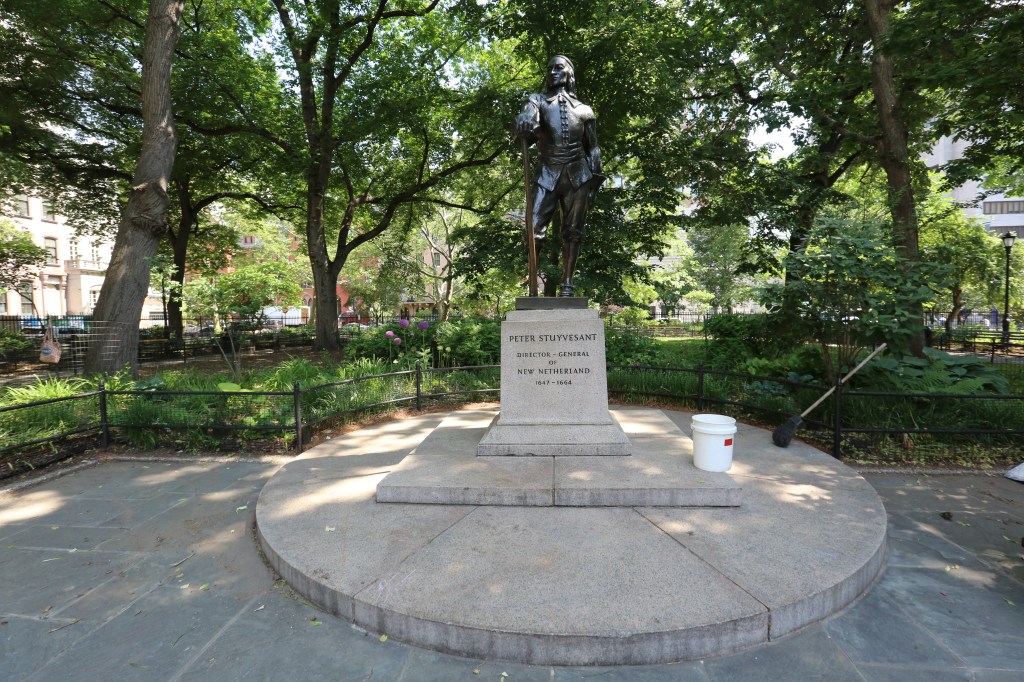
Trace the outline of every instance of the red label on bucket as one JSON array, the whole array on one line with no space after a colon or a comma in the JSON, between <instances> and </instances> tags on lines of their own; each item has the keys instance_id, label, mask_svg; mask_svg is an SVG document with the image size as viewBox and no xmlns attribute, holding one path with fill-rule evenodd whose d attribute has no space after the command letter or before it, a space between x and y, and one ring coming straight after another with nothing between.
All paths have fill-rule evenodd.
<instances>
[{"instance_id":1,"label":"red label on bucket","mask_svg":"<svg viewBox=\"0 0 1024 682\"><path fill-rule=\"evenodd\" d=\"M733 439L731 438L727 438L724 442L724 446L729 446L733 445Z\"/></svg>"}]
</instances>

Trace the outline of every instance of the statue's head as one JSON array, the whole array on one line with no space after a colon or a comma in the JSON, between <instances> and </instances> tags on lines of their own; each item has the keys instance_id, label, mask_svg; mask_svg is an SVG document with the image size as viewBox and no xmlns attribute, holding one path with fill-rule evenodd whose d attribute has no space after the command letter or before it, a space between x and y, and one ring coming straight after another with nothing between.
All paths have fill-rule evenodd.
<instances>
[{"instance_id":1,"label":"statue's head","mask_svg":"<svg viewBox=\"0 0 1024 682\"><path fill-rule=\"evenodd\" d=\"M567 57L560 55L556 55L551 58L547 65L545 79L546 86L550 88L562 86L571 94L575 95L575 87L576 83L574 75L574 69L572 63Z\"/></svg>"}]
</instances>

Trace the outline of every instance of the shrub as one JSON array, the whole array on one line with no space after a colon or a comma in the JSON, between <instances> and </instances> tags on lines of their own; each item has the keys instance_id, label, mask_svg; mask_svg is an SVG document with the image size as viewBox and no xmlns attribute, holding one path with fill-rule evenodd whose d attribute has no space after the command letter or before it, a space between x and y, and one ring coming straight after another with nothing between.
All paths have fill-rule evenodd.
<instances>
[{"instance_id":1,"label":"shrub","mask_svg":"<svg viewBox=\"0 0 1024 682\"><path fill-rule=\"evenodd\" d=\"M605 343L607 363L611 365L657 365L663 363L663 354L657 343L651 338L637 333L627 328L617 327L606 327L605 332Z\"/></svg>"},{"instance_id":2,"label":"shrub","mask_svg":"<svg viewBox=\"0 0 1024 682\"><path fill-rule=\"evenodd\" d=\"M19 332L7 330L0 330L0 359L7 360L14 360L32 355L35 348L33 342Z\"/></svg>"},{"instance_id":3,"label":"shrub","mask_svg":"<svg viewBox=\"0 0 1024 682\"><path fill-rule=\"evenodd\" d=\"M709 362L714 366L722 368L732 368L740 366L746 359L754 357L776 358L799 345L801 340L783 324L778 317L766 314L719 314L709 318L705 327L706 332L713 340L709 352Z\"/></svg>"},{"instance_id":4,"label":"shrub","mask_svg":"<svg viewBox=\"0 0 1024 682\"><path fill-rule=\"evenodd\" d=\"M447 357L444 364L448 366L470 366L494 364L500 363L501 355L501 324L499 320L477 317L469 317L441 322L436 325L436 342L439 348L445 348Z\"/></svg>"}]
</instances>

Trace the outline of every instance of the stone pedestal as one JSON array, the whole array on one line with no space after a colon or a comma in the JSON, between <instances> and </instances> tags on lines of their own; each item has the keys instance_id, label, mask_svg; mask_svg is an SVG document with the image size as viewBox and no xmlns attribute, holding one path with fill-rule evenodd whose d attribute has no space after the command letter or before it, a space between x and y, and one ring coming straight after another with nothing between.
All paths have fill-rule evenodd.
<instances>
[{"instance_id":1,"label":"stone pedestal","mask_svg":"<svg viewBox=\"0 0 1024 682\"><path fill-rule=\"evenodd\" d=\"M476 450L479 456L565 456L630 455L630 441L608 410L606 368L603 323L594 309L556 309L552 310L518 310L509 313L502 325L501 410Z\"/></svg>"}]
</instances>

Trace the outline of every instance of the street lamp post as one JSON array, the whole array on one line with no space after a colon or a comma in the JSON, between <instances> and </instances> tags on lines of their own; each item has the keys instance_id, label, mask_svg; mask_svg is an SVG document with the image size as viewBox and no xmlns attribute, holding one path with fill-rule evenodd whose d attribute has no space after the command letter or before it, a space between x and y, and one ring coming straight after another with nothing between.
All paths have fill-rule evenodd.
<instances>
[{"instance_id":1,"label":"street lamp post","mask_svg":"<svg viewBox=\"0 0 1024 682\"><path fill-rule=\"evenodd\" d=\"M1005 262L1005 287L1004 312L1002 330L1002 341L1005 346L1009 345L1010 326L1009 307L1010 267L1010 261L1011 251L1016 238L1015 234L1008 230L1001 238L1004 246L1006 255Z\"/></svg>"}]
</instances>

